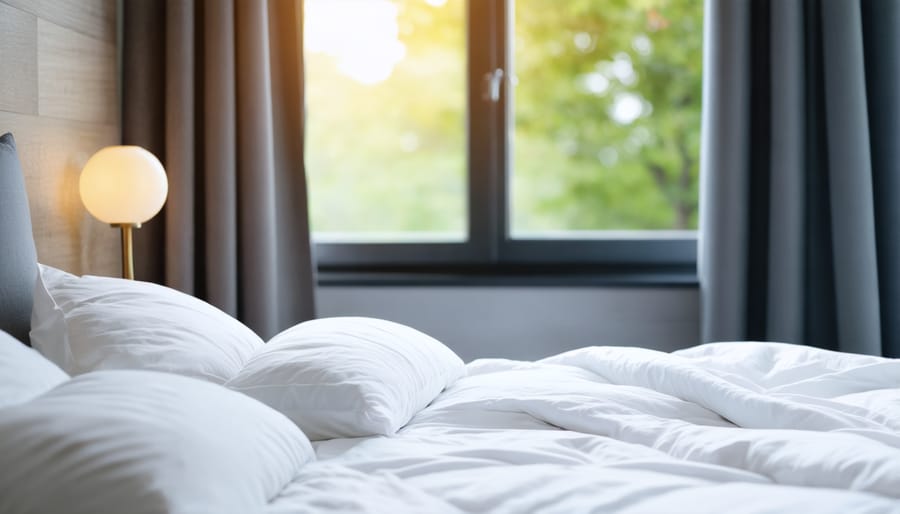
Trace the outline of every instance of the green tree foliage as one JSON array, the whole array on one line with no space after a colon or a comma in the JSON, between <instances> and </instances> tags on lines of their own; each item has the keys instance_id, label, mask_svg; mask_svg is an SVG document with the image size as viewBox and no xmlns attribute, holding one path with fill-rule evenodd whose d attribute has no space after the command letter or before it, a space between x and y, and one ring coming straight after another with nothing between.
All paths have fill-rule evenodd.
<instances>
[{"instance_id":1,"label":"green tree foliage","mask_svg":"<svg viewBox=\"0 0 900 514\"><path fill-rule=\"evenodd\" d=\"M518 0L516 10L516 66L520 83L516 90L516 137L514 193L514 225L524 230L597 229L683 229L696 227L697 205L697 161L700 128L702 43L702 1L690 0Z\"/></svg>"},{"instance_id":2,"label":"green tree foliage","mask_svg":"<svg viewBox=\"0 0 900 514\"><path fill-rule=\"evenodd\" d=\"M515 60L519 84L515 89L515 128L512 190L514 231L693 228L696 222L702 34L702 3L698 0L518 0L516 5ZM320 232L393 233L441 233L464 237L466 196L465 0L395 0L397 38L403 45L403 54L386 79L367 83L349 76L336 55L323 51L307 53L307 101L308 109L307 170L310 180L313 228ZM346 1L342 20L366 28L365 12L354 12L351 1ZM327 30L346 30L345 39L375 37L344 22ZM326 21L309 16L306 26ZM355 46L364 49L373 42L361 40ZM331 0L308 0L308 4L335 2Z\"/></svg>"}]
</instances>

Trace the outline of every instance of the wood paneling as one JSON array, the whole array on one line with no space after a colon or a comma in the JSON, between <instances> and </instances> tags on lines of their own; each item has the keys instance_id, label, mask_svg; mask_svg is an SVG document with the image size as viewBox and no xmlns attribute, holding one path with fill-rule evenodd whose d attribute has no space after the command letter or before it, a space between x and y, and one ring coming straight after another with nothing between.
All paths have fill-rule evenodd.
<instances>
[{"instance_id":1,"label":"wood paneling","mask_svg":"<svg viewBox=\"0 0 900 514\"><path fill-rule=\"evenodd\" d=\"M94 152L105 146L115 143L120 134L117 127L11 113L0 112L0 130L11 129L15 135L28 190L38 255L41 262L78 273L107 274L118 274L118 231L92 218L82 205L78 190L78 178L83 165Z\"/></svg>"},{"instance_id":2,"label":"wood paneling","mask_svg":"<svg viewBox=\"0 0 900 514\"><path fill-rule=\"evenodd\" d=\"M115 276L119 274L119 243L117 231L91 217L81 203L78 191L78 177L85 162L97 149L120 142L115 44L115 0L0 0L0 26L3 36L0 40L0 54L6 67L8 55L27 56L0 77L0 92L13 91L6 103L0 103L0 133L9 131L14 133L22 162L29 196L39 261L75 273Z\"/></svg>"},{"instance_id":3,"label":"wood paneling","mask_svg":"<svg viewBox=\"0 0 900 514\"><path fill-rule=\"evenodd\" d=\"M115 43L116 37L116 0L3 0L4 3L60 26L68 28L97 39L111 43Z\"/></svg>"},{"instance_id":4,"label":"wood paneling","mask_svg":"<svg viewBox=\"0 0 900 514\"><path fill-rule=\"evenodd\" d=\"M0 74L0 110L24 113L37 113L38 98L37 91L37 18L30 14L0 3L0 33L3 39L0 43L0 61L4 70Z\"/></svg>"},{"instance_id":5,"label":"wood paneling","mask_svg":"<svg viewBox=\"0 0 900 514\"><path fill-rule=\"evenodd\" d=\"M116 74L109 71L116 69L115 46L39 18L38 23L38 67L39 115L99 123L114 123L117 115L116 86Z\"/></svg>"}]
</instances>

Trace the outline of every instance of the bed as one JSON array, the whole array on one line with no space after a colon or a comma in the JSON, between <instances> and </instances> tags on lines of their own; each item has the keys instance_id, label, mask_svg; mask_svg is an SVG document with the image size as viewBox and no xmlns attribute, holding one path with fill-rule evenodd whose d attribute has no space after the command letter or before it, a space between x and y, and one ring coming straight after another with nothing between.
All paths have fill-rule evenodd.
<instances>
[{"instance_id":1,"label":"bed","mask_svg":"<svg viewBox=\"0 0 900 514\"><path fill-rule=\"evenodd\" d=\"M189 318L218 318L204 306L155 286L132 286L113 279L84 279L37 268L21 175L8 148L0 154L0 328L8 334L0 342L0 513L63 512L455 513L460 512L760 513L767 512L900 513L900 361L773 343L717 343L668 354L640 348L589 347L534 362L482 359L464 365L439 343L408 329L370 320L330 320L291 331L266 345L222 321L210 322L192 335L201 339L182 348L176 340L161 353L122 354L168 336L163 330L140 334L132 319L99 335L86 333L105 323L73 296L102 286L102 298L161 298L157 316L171 326ZM40 317L47 300L35 292L34 283L47 283L70 340L60 356L32 351L26 344L50 337L58 327ZM206 363L206 346L229 337L248 354L231 352L221 363ZM79 360L79 336L93 346L106 337L112 346ZM290 394L260 384L275 379L306 384ZM340 379L326 385L316 379L330 374ZM342 369L310 368L316 360ZM109 313L105 299L90 307ZM364 345L387 340L373 353ZM203 334L222 330L212 343ZM2 395L23 390L18 401ZM345 418L331 416L343 407ZM358 402L341 406L355 394Z\"/></svg>"}]
</instances>

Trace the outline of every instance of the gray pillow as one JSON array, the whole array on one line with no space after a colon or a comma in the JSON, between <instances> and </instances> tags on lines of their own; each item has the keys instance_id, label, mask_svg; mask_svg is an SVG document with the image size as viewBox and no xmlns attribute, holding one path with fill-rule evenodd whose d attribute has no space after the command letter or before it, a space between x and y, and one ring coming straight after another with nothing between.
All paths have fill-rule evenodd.
<instances>
[{"instance_id":1,"label":"gray pillow","mask_svg":"<svg viewBox=\"0 0 900 514\"><path fill-rule=\"evenodd\" d=\"M38 269L28 202L23 175L12 134L6 133L0 137L0 329L7 332L25 344L29 343L30 320L32 308L32 294Z\"/></svg>"}]
</instances>

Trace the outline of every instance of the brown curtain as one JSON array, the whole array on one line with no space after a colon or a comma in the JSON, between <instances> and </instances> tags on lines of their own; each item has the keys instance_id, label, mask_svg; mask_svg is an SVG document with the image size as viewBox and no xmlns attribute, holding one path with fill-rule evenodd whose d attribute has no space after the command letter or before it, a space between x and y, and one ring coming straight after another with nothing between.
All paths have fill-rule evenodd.
<instances>
[{"instance_id":1,"label":"brown curtain","mask_svg":"<svg viewBox=\"0 0 900 514\"><path fill-rule=\"evenodd\" d=\"M164 211L136 234L136 278L159 282L204 299L240 319L265 338L314 315L314 280L309 233L303 149L304 139L302 21L302 0L123 0L123 142L144 146L162 159L169 177L170 191Z\"/></svg>"}]
</instances>

